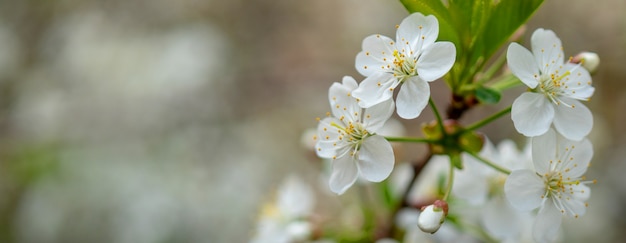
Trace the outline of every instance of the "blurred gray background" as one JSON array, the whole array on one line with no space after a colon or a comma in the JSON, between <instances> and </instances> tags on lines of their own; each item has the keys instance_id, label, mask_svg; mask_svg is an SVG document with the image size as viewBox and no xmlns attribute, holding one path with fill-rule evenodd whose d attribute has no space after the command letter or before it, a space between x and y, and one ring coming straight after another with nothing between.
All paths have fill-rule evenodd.
<instances>
[{"instance_id":1,"label":"blurred gray background","mask_svg":"<svg viewBox=\"0 0 626 243\"><path fill-rule=\"evenodd\" d=\"M246 242L252 234L261 204L271 199L277 184L288 174L295 173L320 188L326 182L318 182L320 163L300 142L304 130L316 126L315 118L328 111L327 88L347 74L362 79L354 68L354 59L364 37L376 33L395 37L395 25L408 15L399 1L367 0L266 1L126 0L94 1L60 0L1 0L0 5L0 242ZM626 92L626 52L626 2L621 0L596 1L548 0L530 21L526 38L538 27L553 29L562 39L567 57L582 51L595 51L601 56L601 66L594 77L595 95L588 105L594 114L595 125L591 135L596 155L587 177L600 181L593 189L587 216L566 222L565 238L578 242L611 242L626 238L626 162ZM506 137L524 141L513 129L508 116L482 129L495 143ZM506 92L502 104L477 108L464 117L466 124L510 104L523 88ZM418 125L433 118L427 110L421 118L403 122L408 135L421 136ZM436 82L431 86L437 104L444 108L449 99L444 82ZM410 144L397 160L407 161L417 158L425 148ZM336 196L321 193L317 207L340 204Z\"/></svg>"}]
</instances>

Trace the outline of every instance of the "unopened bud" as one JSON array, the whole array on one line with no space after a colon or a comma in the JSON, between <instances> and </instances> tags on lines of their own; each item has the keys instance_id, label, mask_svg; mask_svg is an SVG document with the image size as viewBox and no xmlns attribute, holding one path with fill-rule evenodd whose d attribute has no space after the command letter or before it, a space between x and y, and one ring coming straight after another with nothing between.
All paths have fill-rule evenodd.
<instances>
[{"instance_id":1,"label":"unopened bud","mask_svg":"<svg viewBox=\"0 0 626 243\"><path fill-rule=\"evenodd\" d=\"M600 61L599 57L596 53L592 52L582 52L572 58L570 62L574 63L579 64L582 66L591 73L594 73L597 69L599 65Z\"/></svg>"},{"instance_id":2,"label":"unopened bud","mask_svg":"<svg viewBox=\"0 0 626 243\"><path fill-rule=\"evenodd\" d=\"M446 202L441 200L437 200L434 204L424 207L418 219L418 227L424 232L433 234L437 231L443 223L447 214L448 206Z\"/></svg>"}]
</instances>

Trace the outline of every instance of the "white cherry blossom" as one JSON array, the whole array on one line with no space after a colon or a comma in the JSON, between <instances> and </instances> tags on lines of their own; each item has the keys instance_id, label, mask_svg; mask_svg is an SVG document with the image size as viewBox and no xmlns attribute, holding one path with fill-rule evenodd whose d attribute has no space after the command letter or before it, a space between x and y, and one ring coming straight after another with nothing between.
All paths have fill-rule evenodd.
<instances>
[{"instance_id":1,"label":"white cherry blossom","mask_svg":"<svg viewBox=\"0 0 626 243\"><path fill-rule=\"evenodd\" d=\"M308 217L313 213L314 199L312 189L297 177L294 175L289 175L278 189L276 201L265 205L254 236L250 242L253 243L263 243L268 242L285 243L305 240L309 238L313 230L312 224L308 221Z\"/></svg>"},{"instance_id":2,"label":"white cherry blossom","mask_svg":"<svg viewBox=\"0 0 626 243\"><path fill-rule=\"evenodd\" d=\"M512 106L511 116L517 131L529 137L539 136L547 132L552 123L556 130L568 139L580 141L590 133L593 123L592 113L578 100L589 100L595 90L591 85L592 80L588 71L579 64L564 62L564 56L560 39L551 30L537 29L533 34L531 38L532 53L517 43L511 43L508 48L507 55L508 64L513 74L532 90L524 93L515 100Z\"/></svg>"},{"instance_id":3,"label":"white cherry blossom","mask_svg":"<svg viewBox=\"0 0 626 243\"><path fill-rule=\"evenodd\" d=\"M462 156L464 164L464 169L456 172L452 192L454 196L464 200L471 205L480 207L479 218L487 233L497 239L502 240L515 239L520 237L522 228L519 219L525 216L513 208L505 198L504 191L504 184L508 175L488 166L470 155L463 153ZM505 169L523 169L532 168L532 160L530 154L530 149L519 151L516 144L510 140L505 140L499 143L496 147L487 139L479 155L495 164Z\"/></svg>"},{"instance_id":4,"label":"white cherry blossom","mask_svg":"<svg viewBox=\"0 0 626 243\"><path fill-rule=\"evenodd\" d=\"M586 185L596 181L586 181L584 176L593 154L592 144L586 139L579 141L569 140L557 133L552 128L543 135L532 139L532 154L534 169L527 169L515 170L510 174L505 183L505 193L508 200L516 209L523 211L529 211L536 208L540 208L533 226L533 238L538 242L546 242L553 241L558 234L563 215L577 218L585 213L587 205L586 201L590 196L590 188Z\"/></svg>"},{"instance_id":5,"label":"white cherry blossom","mask_svg":"<svg viewBox=\"0 0 626 243\"><path fill-rule=\"evenodd\" d=\"M401 85L396 102L398 115L403 118L408 119L416 118L426 106L430 97L430 89L428 82L439 79L449 71L455 62L456 50L453 43L445 41L435 42L438 36L439 28L437 18L431 15L425 16L420 13L414 13L404 19L398 27L395 41L388 37L380 35L372 35L365 38L362 44L362 51L357 55L355 65L358 71L367 78L363 81L358 89L354 91L353 96L360 99L360 105L367 108L392 98L395 89Z\"/></svg>"},{"instance_id":6,"label":"white cherry blossom","mask_svg":"<svg viewBox=\"0 0 626 243\"><path fill-rule=\"evenodd\" d=\"M332 170L330 178L330 189L337 194L341 194L351 187L360 175L367 181L379 182L387 178L393 169L395 160L393 150L389 142L382 136L376 135L393 113L393 101L389 100L367 108L361 108L358 104L359 100L352 97L352 93L358 86L356 81L351 77L345 76L342 83L334 83L329 90L329 99L333 115L319 121L316 149L318 157L332 159Z\"/></svg>"}]
</instances>

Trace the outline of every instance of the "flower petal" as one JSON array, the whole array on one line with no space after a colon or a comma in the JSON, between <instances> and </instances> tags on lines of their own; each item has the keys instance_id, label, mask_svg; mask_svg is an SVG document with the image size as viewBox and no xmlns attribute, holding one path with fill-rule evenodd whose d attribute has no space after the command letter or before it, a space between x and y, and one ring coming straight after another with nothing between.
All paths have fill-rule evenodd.
<instances>
[{"instance_id":1,"label":"flower petal","mask_svg":"<svg viewBox=\"0 0 626 243\"><path fill-rule=\"evenodd\" d=\"M568 144L567 153L563 159L564 160L563 164L562 171L564 178L578 178L582 176L586 171L593 155L593 147L591 143L587 138L581 141Z\"/></svg>"},{"instance_id":2,"label":"flower petal","mask_svg":"<svg viewBox=\"0 0 626 243\"><path fill-rule=\"evenodd\" d=\"M386 121L390 118L394 111L394 107L395 105L392 99L387 100L379 104L373 106L369 108L364 109L363 119L363 123L366 129L370 132L377 133L385 125Z\"/></svg>"},{"instance_id":3,"label":"flower petal","mask_svg":"<svg viewBox=\"0 0 626 243\"><path fill-rule=\"evenodd\" d=\"M428 82L436 80L440 78L448 72L452 67L455 61L456 55L456 50L453 42L441 41L432 44L425 49L417 61L416 66L419 77Z\"/></svg>"},{"instance_id":4,"label":"flower petal","mask_svg":"<svg viewBox=\"0 0 626 243\"><path fill-rule=\"evenodd\" d=\"M535 31L531 37L531 41L532 51L539 69L542 70L543 74L553 74L559 67L563 65L564 61L562 46L561 41L556 35L553 31L540 28Z\"/></svg>"},{"instance_id":5,"label":"flower petal","mask_svg":"<svg viewBox=\"0 0 626 243\"><path fill-rule=\"evenodd\" d=\"M413 51L415 56L418 56L424 48L427 48L434 43L438 36L439 28L438 20L433 15L425 16L418 12L417 12L410 15L403 20L399 26L396 37L396 45L399 50Z\"/></svg>"},{"instance_id":6,"label":"flower petal","mask_svg":"<svg viewBox=\"0 0 626 243\"><path fill-rule=\"evenodd\" d=\"M331 109L333 116L338 118L343 116L347 118L351 121L359 120L354 116L356 111L358 115L361 111L361 108L358 104L357 100L351 94L358 86L357 82L353 78L349 76L344 76L342 83L334 82L329 89L329 101L331 105Z\"/></svg>"},{"instance_id":7,"label":"flower petal","mask_svg":"<svg viewBox=\"0 0 626 243\"><path fill-rule=\"evenodd\" d=\"M565 193L560 200L563 204L564 210L570 217L574 217L576 218L585 214L586 210L586 207L584 201L576 199L573 195L567 195L570 193ZM566 188L567 191L570 188Z\"/></svg>"},{"instance_id":8,"label":"flower petal","mask_svg":"<svg viewBox=\"0 0 626 243\"><path fill-rule=\"evenodd\" d=\"M342 156L332 161L332 172L330 178L329 184L331 191L332 191L338 194L343 194L347 189L353 185L356 180L358 176L358 169L355 162L353 157L349 156Z\"/></svg>"},{"instance_id":9,"label":"flower petal","mask_svg":"<svg viewBox=\"0 0 626 243\"><path fill-rule=\"evenodd\" d=\"M394 60L393 53L395 49L395 44L393 40L388 37L380 35L372 35L364 38L362 45L362 51L356 55L355 66L359 73L367 77L380 72L388 72L390 69L386 66L392 67L394 66L393 61Z\"/></svg>"},{"instance_id":10,"label":"flower petal","mask_svg":"<svg viewBox=\"0 0 626 243\"><path fill-rule=\"evenodd\" d=\"M554 118L554 125L557 131L566 138L572 140L579 141L589 134L593 125L593 116L589 109L577 100L562 98L563 102L573 106L573 108L563 104L556 106Z\"/></svg>"},{"instance_id":11,"label":"flower petal","mask_svg":"<svg viewBox=\"0 0 626 243\"><path fill-rule=\"evenodd\" d=\"M545 186L543 180L532 171L528 170L516 170L509 175L504 186L505 194L508 200L514 208L523 211L528 211L533 209L539 207L542 201L542 197L545 193Z\"/></svg>"},{"instance_id":12,"label":"flower petal","mask_svg":"<svg viewBox=\"0 0 626 243\"><path fill-rule=\"evenodd\" d=\"M352 92L352 96L359 99L359 105L364 108L368 108L372 106L380 103L387 100L391 99L393 96L393 90L400 82L392 74L386 73L376 73L363 80L357 89Z\"/></svg>"},{"instance_id":13,"label":"flower petal","mask_svg":"<svg viewBox=\"0 0 626 243\"><path fill-rule=\"evenodd\" d=\"M580 185L573 185L571 189L572 193L569 194L576 200L583 201L583 202L589 199L590 197L590 188L587 186L583 184L578 184Z\"/></svg>"},{"instance_id":14,"label":"flower petal","mask_svg":"<svg viewBox=\"0 0 626 243\"><path fill-rule=\"evenodd\" d=\"M397 112L399 116L405 119L412 119L418 117L426 106L430 97L430 88L427 82L418 77L413 76L406 80L401 87L396 101Z\"/></svg>"},{"instance_id":15,"label":"flower petal","mask_svg":"<svg viewBox=\"0 0 626 243\"><path fill-rule=\"evenodd\" d=\"M531 52L517 43L511 43L507 50L507 60L508 66L511 70L511 72L530 88L534 88L538 85L540 77L539 69L537 64Z\"/></svg>"},{"instance_id":16,"label":"flower petal","mask_svg":"<svg viewBox=\"0 0 626 243\"><path fill-rule=\"evenodd\" d=\"M315 146L316 152L319 157L324 158L331 158L337 155L337 151L340 147L345 146L345 143L339 139L339 133L338 128L333 126L332 124L339 124L343 125L343 122L333 117L327 117L320 121L318 125L317 134L317 142Z\"/></svg>"},{"instance_id":17,"label":"flower petal","mask_svg":"<svg viewBox=\"0 0 626 243\"><path fill-rule=\"evenodd\" d=\"M532 169L532 157L528 156L519 150L516 143L509 139L505 139L499 143L497 149L499 153L500 157L501 164L502 166L511 170L526 169Z\"/></svg>"},{"instance_id":18,"label":"flower petal","mask_svg":"<svg viewBox=\"0 0 626 243\"><path fill-rule=\"evenodd\" d=\"M565 96L576 99L581 100L587 100L594 94L595 88L591 86L592 79L588 71L579 64L566 63L564 67L562 73L566 73L569 72L570 74L564 78L565 80L564 90Z\"/></svg>"},{"instance_id":19,"label":"flower petal","mask_svg":"<svg viewBox=\"0 0 626 243\"><path fill-rule=\"evenodd\" d=\"M554 117L554 108L548 99L541 94L526 92L521 95L513 102L511 116L516 130L526 136L531 137L543 134L547 131Z\"/></svg>"},{"instance_id":20,"label":"flower petal","mask_svg":"<svg viewBox=\"0 0 626 243\"><path fill-rule=\"evenodd\" d=\"M552 163L556 163L560 156L558 155L560 148L558 147L557 134L553 129L549 129L545 134L532 138L532 155L534 167L536 172L542 175L549 172L551 168Z\"/></svg>"},{"instance_id":21,"label":"flower petal","mask_svg":"<svg viewBox=\"0 0 626 243\"><path fill-rule=\"evenodd\" d=\"M533 239L537 242L553 242L558 235L558 231L560 227L562 220L562 215L555 205L552 200L547 200L543 206L538 213L533 226Z\"/></svg>"},{"instance_id":22,"label":"flower petal","mask_svg":"<svg viewBox=\"0 0 626 243\"><path fill-rule=\"evenodd\" d=\"M520 232L520 220L519 213L515 211L504 197L500 196L497 196L485 204L482 216L482 222L484 225L487 232L496 237L502 239L513 236Z\"/></svg>"},{"instance_id":23,"label":"flower petal","mask_svg":"<svg viewBox=\"0 0 626 243\"><path fill-rule=\"evenodd\" d=\"M384 137L377 135L366 138L362 144L362 146L358 153L358 160L357 165L362 176L369 181L376 182L380 182L388 177L393 169L395 161L393 150L389 142Z\"/></svg>"},{"instance_id":24,"label":"flower petal","mask_svg":"<svg viewBox=\"0 0 626 243\"><path fill-rule=\"evenodd\" d=\"M455 196L466 201L472 205L483 205L486 199L489 189L486 178L474 171L469 168L470 164L470 160L464 160L466 167L464 170L460 170L455 173L455 179L453 183L452 191Z\"/></svg>"}]
</instances>

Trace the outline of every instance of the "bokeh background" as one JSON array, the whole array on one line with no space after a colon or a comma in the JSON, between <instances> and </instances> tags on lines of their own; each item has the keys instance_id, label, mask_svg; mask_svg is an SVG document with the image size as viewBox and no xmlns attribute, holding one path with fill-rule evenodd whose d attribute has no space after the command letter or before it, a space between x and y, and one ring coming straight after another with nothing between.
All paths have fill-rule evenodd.
<instances>
[{"instance_id":1,"label":"bokeh background","mask_svg":"<svg viewBox=\"0 0 626 243\"><path fill-rule=\"evenodd\" d=\"M376 33L394 36L395 27L408 14L398 1L370 0L263 1L137 0L84 1L72 0L1 0L0 5L0 242L133 242L246 242L253 233L260 205L272 199L276 187L288 174L295 174L312 183L321 194L316 204L340 205L340 199L324 192L325 182L319 182L320 163L301 142L303 131L316 126L315 118L328 111L327 88L346 74L362 79L354 68L354 58L364 37ZM598 52L602 63L594 78L596 93L588 105L594 114L595 124L591 137L595 147L595 156L588 177L597 179L587 215L577 220L565 221L565 238L573 242L614 242L626 239L626 136L626 69L623 64L626 59L626 2L621 0L594 1L548 0L529 23L527 36L538 27L553 29L563 40L566 56L585 50ZM507 117L482 129L494 143L508 137L523 143ZM502 104L477 108L464 117L464 122L470 122L510 104L520 90L506 92ZM407 135L420 136L419 125L433 118L427 110L421 118L404 122ZM436 103L444 108L449 99L444 82L437 82L432 87ZM425 148L410 144L398 160L416 159Z\"/></svg>"}]
</instances>

